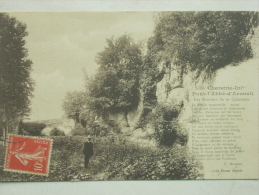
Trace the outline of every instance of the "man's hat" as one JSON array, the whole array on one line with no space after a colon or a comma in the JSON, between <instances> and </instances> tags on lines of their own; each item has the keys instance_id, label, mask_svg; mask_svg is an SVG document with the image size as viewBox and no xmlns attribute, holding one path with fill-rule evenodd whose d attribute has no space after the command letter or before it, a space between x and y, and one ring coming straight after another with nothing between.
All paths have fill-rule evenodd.
<instances>
[{"instance_id":1,"label":"man's hat","mask_svg":"<svg viewBox=\"0 0 259 195\"><path fill-rule=\"evenodd\" d=\"M88 134L87 139L91 139L93 138L89 135Z\"/></svg>"}]
</instances>

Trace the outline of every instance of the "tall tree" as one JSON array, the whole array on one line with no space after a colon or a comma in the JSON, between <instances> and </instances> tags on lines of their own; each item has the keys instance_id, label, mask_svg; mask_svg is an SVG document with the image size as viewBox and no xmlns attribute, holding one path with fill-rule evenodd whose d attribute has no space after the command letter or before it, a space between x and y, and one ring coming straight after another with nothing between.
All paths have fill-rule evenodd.
<instances>
[{"instance_id":1,"label":"tall tree","mask_svg":"<svg viewBox=\"0 0 259 195\"><path fill-rule=\"evenodd\" d=\"M3 13L0 13L0 127L4 130L5 140L9 128L14 126L15 121L22 119L29 114L30 110L30 100L34 87L34 83L30 75L31 71L32 61L27 58L28 52L25 46L25 37L29 34L26 30L26 25L20 22L13 17L11 17L7 14Z\"/></svg>"},{"instance_id":2,"label":"tall tree","mask_svg":"<svg viewBox=\"0 0 259 195\"><path fill-rule=\"evenodd\" d=\"M140 45L136 44L131 37L127 35L124 35L116 39L111 38L107 40L107 45L102 52L98 53L96 59L97 63L99 67L98 71L94 78L89 82L88 87L88 91L89 95L92 99L91 103L97 113L101 113L123 111L126 117L128 111L137 106L139 101L139 81L142 70L142 55Z\"/></svg>"}]
</instances>

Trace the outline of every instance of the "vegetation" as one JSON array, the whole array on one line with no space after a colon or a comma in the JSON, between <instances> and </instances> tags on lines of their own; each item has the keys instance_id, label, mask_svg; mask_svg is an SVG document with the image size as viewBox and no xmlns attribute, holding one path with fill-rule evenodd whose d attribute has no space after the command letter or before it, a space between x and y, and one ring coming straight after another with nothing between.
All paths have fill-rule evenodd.
<instances>
[{"instance_id":1,"label":"vegetation","mask_svg":"<svg viewBox=\"0 0 259 195\"><path fill-rule=\"evenodd\" d=\"M13 129L23 118L27 116L30 110L30 99L32 96L32 94L34 83L30 76L32 63L27 57L28 53L25 47L25 37L29 34L26 30L26 25L20 22L13 17L11 17L7 14L3 13L0 13L0 130L4 131L6 136L10 128Z\"/></svg>"},{"instance_id":2,"label":"vegetation","mask_svg":"<svg viewBox=\"0 0 259 195\"><path fill-rule=\"evenodd\" d=\"M186 130L181 128L179 124L178 123L178 118L177 118L181 110L181 105L172 105L163 103L157 105L155 109L147 115L146 119L146 123L152 124L153 128L154 128L155 132L153 136L159 145L166 146L171 146L175 144L184 145L182 146L186 145L188 138Z\"/></svg>"},{"instance_id":3,"label":"vegetation","mask_svg":"<svg viewBox=\"0 0 259 195\"><path fill-rule=\"evenodd\" d=\"M84 136L89 134L89 132L88 134L86 128L82 127L82 125L80 124L75 124L74 128L71 130L71 134L74 136Z\"/></svg>"},{"instance_id":4,"label":"vegetation","mask_svg":"<svg viewBox=\"0 0 259 195\"><path fill-rule=\"evenodd\" d=\"M73 91L75 92L69 92L67 93L62 105L62 107L65 113L66 118L71 119L78 123L80 122L80 115L83 110L84 108L85 110L86 102L86 94L83 92L77 91Z\"/></svg>"},{"instance_id":5,"label":"vegetation","mask_svg":"<svg viewBox=\"0 0 259 195\"><path fill-rule=\"evenodd\" d=\"M42 131L46 126L46 124L45 123L29 122L23 122L19 124L20 133L21 135L25 135L40 136Z\"/></svg>"},{"instance_id":6,"label":"vegetation","mask_svg":"<svg viewBox=\"0 0 259 195\"><path fill-rule=\"evenodd\" d=\"M52 154L50 164L50 172L48 177L35 175L24 174L12 172L6 172L0 169L0 181L67 181L76 179L79 180L116 180L125 179L129 180L144 179L202 179L201 166L188 151L185 147L174 147L170 149L160 148L141 147L128 141L123 137L107 136L93 140L94 146L94 155L90 162L89 168L85 170L83 167L83 144L87 138L83 136L52 136L53 141ZM0 147L0 163L3 164L4 156L4 146Z\"/></svg>"},{"instance_id":7,"label":"vegetation","mask_svg":"<svg viewBox=\"0 0 259 195\"><path fill-rule=\"evenodd\" d=\"M181 77L189 71L195 71L198 78L203 71L206 72L205 76L210 76L216 70L232 63L236 64L244 60L252 57L252 54L250 42L246 38L253 28L258 25L258 13L254 12L162 12L157 16L154 34L150 42L157 46L150 49L155 51L157 54L155 59L173 64L179 67L180 74L178 75Z\"/></svg>"},{"instance_id":8,"label":"vegetation","mask_svg":"<svg viewBox=\"0 0 259 195\"><path fill-rule=\"evenodd\" d=\"M57 128L53 128L50 133L50 136L65 136L65 135L64 131L60 130Z\"/></svg>"},{"instance_id":9,"label":"vegetation","mask_svg":"<svg viewBox=\"0 0 259 195\"><path fill-rule=\"evenodd\" d=\"M202 166L190 155L185 147L174 147L169 149L165 148L153 150L146 150L139 151L138 149L132 157L131 155L124 157L125 160L121 162L116 162L108 166L108 170L106 171L105 178L111 180L167 180L198 179L202 179L203 175L201 172Z\"/></svg>"},{"instance_id":10,"label":"vegetation","mask_svg":"<svg viewBox=\"0 0 259 195\"><path fill-rule=\"evenodd\" d=\"M89 94L91 101L92 108L96 113L100 115L104 114L108 112L114 112L121 111L125 112L125 114L133 108L137 106L139 101L139 81L141 73L142 63L142 57L141 50L139 45L135 43L131 37L127 35L124 35L116 39L107 39L107 45L102 52L97 54L96 61L99 66L99 68L95 76L89 82L87 86L87 90Z\"/></svg>"},{"instance_id":11,"label":"vegetation","mask_svg":"<svg viewBox=\"0 0 259 195\"><path fill-rule=\"evenodd\" d=\"M107 40L107 45L102 52L98 53L96 57L96 61L99 66L97 73L92 77L85 76L86 82L86 88L85 92L69 92L65 98L63 105L66 117L73 119L78 123L81 123L82 127L87 128L93 128L94 124L93 123L95 119L101 116L105 118L109 112L124 112L126 119L127 117L127 113L138 105L139 101L139 85L142 68L142 55L140 45L136 44L131 37L127 35L124 35L116 39L112 38ZM82 133L76 132L77 135L83 133L81 130Z\"/></svg>"}]
</instances>

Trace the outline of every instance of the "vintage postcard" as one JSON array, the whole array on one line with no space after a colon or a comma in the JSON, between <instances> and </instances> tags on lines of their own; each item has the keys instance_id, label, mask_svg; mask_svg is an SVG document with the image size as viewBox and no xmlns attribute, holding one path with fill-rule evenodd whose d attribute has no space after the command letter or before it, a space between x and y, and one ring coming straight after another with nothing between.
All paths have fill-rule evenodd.
<instances>
[{"instance_id":1,"label":"vintage postcard","mask_svg":"<svg viewBox=\"0 0 259 195\"><path fill-rule=\"evenodd\" d=\"M0 13L0 181L103 181L118 180L189 180L224 179L255 179L259 178L258 84L259 52L259 12L251 11L174 11L170 12L68 12Z\"/></svg>"}]
</instances>

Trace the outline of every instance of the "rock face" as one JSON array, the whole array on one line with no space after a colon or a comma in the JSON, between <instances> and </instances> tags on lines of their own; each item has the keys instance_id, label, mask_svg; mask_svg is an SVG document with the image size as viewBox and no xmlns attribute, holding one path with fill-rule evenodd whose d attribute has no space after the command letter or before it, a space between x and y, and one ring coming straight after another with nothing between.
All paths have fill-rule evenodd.
<instances>
[{"instance_id":1,"label":"rock face","mask_svg":"<svg viewBox=\"0 0 259 195\"><path fill-rule=\"evenodd\" d=\"M161 82L158 83L157 92L158 102L166 102L174 105L178 105L184 103L182 109L178 118L180 123L182 127L188 130L191 125L191 112L192 114L191 106L193 102L190 98L190 94L195 87L204 86L204 87L213 86L255 86L254 88L255 92L258 81L254 79L257 78L258 73L259 57L254 58L239 64L238 66L229 65L222 69L220 69L216 72L215 77L210 80L204 81L205 82L199 81L196 83L194 83L190 75L186 75L183 80L183 88L178 88L171 90L169 94L164 86L171 80L165 80L168 78L164 78Z\"/></svg>"},{"instance_id":2,"label":"rock face","mask_svg":"<svg viewBox=\"0 0 259 195\"><path fill-rule=\"evenodd\" d=\"M112 123L116 125L121 129L123 133L128 134L132 134L133 131L137 128L138 128L139 121L141 118L141 117L143 110L143 94L141 90L140 89L139 98L140 100L138 106L127 113L122 112L112 113L108 113L106 117L102 119L100 119L100 122L105 121L106 123L110 121L112 121Z\"/></svg>"},{"instance_id":3,"label":"rock face","mask_svg":"<svg viewBox=\"0 0 259 195\"><path fill-rule=\"evenodd\" d=\"M158 102L164 102L173 98L170 97L175 97L175 93L179 94L177 96L181 94L183 90L183 86L182 81L179 75L180 75L180 72L177 67L176 68L173 64L167 63L160 63L159 66L160 71L164 70L165 72L164 76L163 77L157 84L157 89L156 94ZM178 100L181 101L181 98Z\"/></svg>"},{"instance_id":4,"label":"rock face","mask_svg":"<svg viewBox=\"0 0 259 195\"><path fill-rule=\"evenodd\" d=\"M182 81L179 78L179 72L176 67L172 64L166 67L166 72L161 80L157 84L157 90L156 92L158 103L168 103L176 106L182 104L183 106L179 115L178 120L181 127L186 130L188 135L188 129L190 129L192 124L191 122L192 104L194 103L190 97L192 90L201 86L205 87L212 86L240 86L244 85L249 86L255 86L254 89L256 92L257 88L256 88L258 81L254 79L257 78L258 73L259 57L259 28L256 28L253 36L251 39L250 38L254 56L252 59L245 61L241 63L237 66L231 64L221 69L217 70L213 78L203 81L202 80L194 81L192 73L183 76ZM159 69L161 70L165 67L165 63L159 63Z\"/></svg>"}]
</instances>

